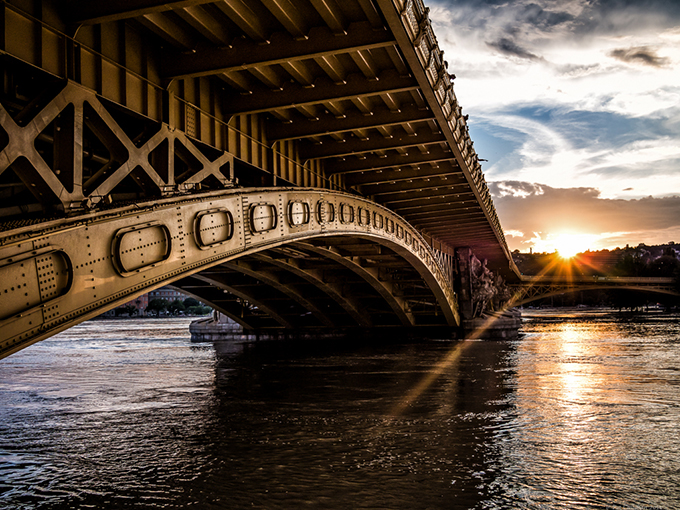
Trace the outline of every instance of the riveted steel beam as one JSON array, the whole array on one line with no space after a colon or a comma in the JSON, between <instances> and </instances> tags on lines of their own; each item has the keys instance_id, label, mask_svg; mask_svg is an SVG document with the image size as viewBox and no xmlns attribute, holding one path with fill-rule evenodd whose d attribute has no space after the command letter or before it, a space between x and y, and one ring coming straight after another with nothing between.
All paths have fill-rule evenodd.
<instances>
[{"instance_id":1,"label":"riveted steel beam","mask_svg":"<svg viewBox=\"0 0 680 510\"><path fill-rule=\"evenodd\" d=\"M393 209L418 208L436 203L441 207L456 209L472 209L479 210L480 206L472 196L467 200L461 200L461 193L445 189L437 191L433 190L422 196L405 197L391 200L389 203Z\"/></svg>"},{"instance_id":2,"label":"riveted steel beam","mask_svg":"<svg viewBox=\"0 0 680 510\"><path fill-rule=\"evenodd\" d=\"M327 27L314 27L305 40L286 33L278 33L270 35L269 44L263 44L247 39L236 39L229 47L200 49L190 54L168 54L163 61L162 72L168 78L180 78L195 77L247 70L281 64L285 64L327 56L386 47L393 45L394 41L389 32L383 29L376 30L365 23L357 23L349 27L346 35L340 36L333 34Z\"/></svg>"},{"instance_id":3,"label":"riveted steel beam","mask_svg":"<svg viewBox=\"0 0 680 510\"><path fill-rule=\"evenodd\" d=\"M141 24L180 50L190 50L194 48L198 45L198 39L193 36L189 31L184 29L176 22L160 13L146 14L138 19Z\"/></svg>"},{"instance_id":4,"label":"riveted steel beam","mask_svg":"<svg viewBox=\"0 0 680 510\"><path fill-rule=\"evenodd\" d=\"M355 173L369 170L372 171L414 165L435 163L456 160L450 151L446 150L435 144L427 146L427 151L423 152L415 147L406 154L402 154L392 150L389 155L382 156L372 155L351 156L347 158L328 161L325 166L325 170L328 175Z\"/></svg>"},{"instance_id":5,"label":"riveted steel beam","mask_svg":"<svg viewBox=\"0 0 680 510\"><path fill-rule=\"evenodd\" d=\"M330 327L336 326L333 322L316 304L313 300L308 297L308 293L289 282L282 282L276 274L271 271L256 268L253 264L243 260L237 260L233 262L222 263L222 266L229 268L235 271L244 273L273 288L286 295L296 302L302 307L312 313L323 326Z\"/></svg>"},{"instance_id":6,"label":"riveted steel beam","mask_svg":"<svg viewBox=\"0 0 680 510\"><path fill-rule=\"evenodd\" d=\"M316 118L310 119L301 117L288 123L270 123L267 127L267 137L270 142L299 139L341 133L356 130L362 130L375 129L381 127L423 122L433 119L432 113L426 108L420 108L415 105L405 105L395 112L385 108L378 108L367 115L357 111L350 111L340 116L322 112Z\"/></svg>"},{"instance_id":7,"label":"riveted steel beam","mask_svg":"<svg viewBox=\"0 0 680 510\"><path fill-rule=\"evenodd\" d=\"M429 129L421 129L415 134L406 134L387 137L377 134L366 139L353 136L341 141L331 139L322 143L308 143L300 147L300 154L303 159L316 159L345 156L376 151L417 147L423 145L428 145L445 141L440 133L433 132Z\"/></svg>"},{"instance_id":8,"label":"riveted steel beam","mask_svg":"<svg viewBox=\"0 0 680 510\"><path fill-rule=\"evenodd\" d=\"M235 298L225 293L223 289L212 286L205 282L197 279L193 276L189 276L173 282L173 287L190 296L200 301L209 305L216 310L232 319L239 324L246 330L252 330L259 326L258 319L261 321L261 317L252 316L247 308Z\"/></svg>"},{"instance_id":9,"label":"riveted steel beam","mask_svg":"<svg viewBox=\"0 0 680 510\"><path fill-rule=\"evenodd\" d=\"M407 303L395 296L393 285L389 282L384 281L379 277L377 268L361 266L361 257L346 257L340 251L333 247L321 247L308 243L298 243L295 245L305 250L309 250L320 255L331 259L349 269L371 285L390 306L395 314L403 325L407 326L411 326L415 325L414 319L409 310Z\"/></svg>"},{"instance_id":10,"label":"riveted steel beam","mask_svg":"<svg viewBox=\"0 0 680 510\"><path fill-rule=\"evenodd\" d=\"M405 215L405 218L412 222L418 222L422 219L437 218L445 218L453 220L464 220L468 218L474 218L478 216L478 212L462 212L453 210L447 207L447 208L432 209L428 210L424 208L418 211L413 211Z\"/></svg>"},{"instance_id":11,"label":"riveted steel beam","mask_svg":"<svg viewBox=\"0 0 680 510\"><path fill-rule=\"evenodd\" d=\"M308 28L306 20L302 10L293 0L262 0L262 2L279 22L287 29L290 34L299 39L308 39Z\"/></svg>"},{"instance_id":12,"label":"riveted steel beam","mask_svg":"<svg viewBox=\"0 0 680 510\"><path fill-rule=\"evenodd\" d=\"M273 110L299 107L337 100L349 100L357 98L374 96L385 93L410 91L419 89L416 82L411 76L400 76L396 72L389 71L382 73L379 80L370 80L361 75L354 74L347 77L346 83L338 84L326 79L318 79L313 88L309 88L295 83L287 83L282 85L282 90L274 91L261 87L252 90L250 95L232 96L224 98L222 106L224 112L232 115L250 113L263 113Z\"/></svg>"},{"instance_id":13,"label":"riveted steel beam","mask_svg":"<svg viewBox=\"0 0 680 510\"><path fill-rule=\"evenodd\" d=\"M295 324L288 319L279 309L268 300L264 294L261 286L256 286L250 289L245 289L241 286L237 287L230 283L228 277L211 275L210 277L197 274L196 279L206 282L210 285L226 291L254 305L276 321L280 325L286 328L292 328Z\"/></svg>"},{"instance_id":14,"label":"riveted steel beam","mask_svg":"<svg viewBox=\"0 0 680 510\"><path fill-rule=\"evenodd\" d=\"M253 255L256 259L265 261L302 278L326 294L334 301L354 320L356 324L362 327L369 327L373 325L370 316L360 302L353 296L343 292L342 285L329 280L324 270L311 268L303 268L301 263L296 259L287 259L273 258L267 254L260 253Z\"/></svg>"},{"instance_id":15,"label":"riveted steel beam","mask_svg":"<svg viewBox=\"0 0 680 510\"><path fill-rule=\"evenodd\" d=\"M377 184L394 181L397 182L408 179L431 178L440 175L450 175L452 172L456 175L461 175L454 162L447 161L443 161L434 165L444 168L438 172L434 172L434 167L428 164L417 165L413 166L407 166L400 168L390 168L381 170L358 172L345 175L345 179L348 185L356 186L360 185Z\"/></svg>"},{"instance_id":16,"label":"riveted steel beam","mask_svg":"<svg viewBox=\"0 0 680 510\"><path fill-rule=\"evenodd\" d=\"M384 204L399 204L417 202L423 200L431 200L441 196L449 196L453 193L462 193L458 190L465 189L460 185L449 185L445 181L441 184L437 184L434 186L424 186L426 185L414 186L411 190L395 193L377 194L373 195L376 200Z\"/></svg>"},{"instance_id":17,"label":"riveted steel beam","mask_svg":"<svg viewBox=\"0 0 680 510\"><path fill-rule=\"evenodd\" d=\"M479 212L479 208L474 201L472 193L461 193L450 197L445 196L436 198L425 203L406 203L394 209L400 209L400 213L405 215L413 213L435 213L443 211L453 211L458 212L462 211L468 213L475 213ZM460 198L466 198L461 201Z\"/></svg>"},{"instance_id":18,"label":"riveted steel beam","mask_svg":"<svg viewBox=\"0 0 680 510\"><path fill-rule=\"evenodd\" d=\"M429 218L420 218L411 220L418 225L419 228L428 228L441 225L442 226L451 227L453 222L461 222L465 219L464 224L466 225L470 224L475 225L481 218L478 213L474 215L457 215L444 212L438 216L433 216Z\"/></svg>"},{"instance_id":19,"label":"riveted steel beam","mask_svg":"<svg viewBox=\"0 0 680 510\"><path fill-rule=\"evenodd\" d=\"M177 15L207 38L214 44L221 46L230 45L233 39L233 35L230 35L226 27L204 8L197 5L183 8L175 11Z\"/></svg>"},{"instance_id":20,"label":"riveted steel beam","mask_svg":"<svg viewBox=\"0 0 680 510\"><path fill-rule=\"evenodd\" d=\"M440 174L433 177L422 177L414 179L407 179L387 181L379 184L363 185L361 187L362 192L376 199L379 197L385 197L386 195L404 193L422 189L434 189L444 187L449 189L460 188L463 192L468 188L467 183L462 183L453 176L448 176Z\"/></svg>"},{"instance_id":21,"label":"riveted steel beam","mask_svg":"<svg viewBox=\"0 0 680 510\"><path fill-rule=\"evenodd\" d=\"M122 0L103 2L95 2L88 0L70 0L65 3L64 14L73 24L95 24L119 20L177 9L215 2L214 0Z\"/></svg>"}]
</instances>

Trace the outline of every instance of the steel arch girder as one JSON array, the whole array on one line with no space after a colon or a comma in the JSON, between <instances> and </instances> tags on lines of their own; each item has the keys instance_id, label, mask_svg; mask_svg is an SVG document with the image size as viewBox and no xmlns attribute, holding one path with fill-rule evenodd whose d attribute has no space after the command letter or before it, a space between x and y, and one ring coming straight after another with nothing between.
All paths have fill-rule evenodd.
<instances>
[{"instance_id":1,"label":"steel arch girder","mask_svg":"<svg viewBox=\"0 0 680 510\"><path fill-rule=\"evenodd\" d=\"M261 252L253 256L266 260L270 263L302 278L326 294L334 301L355 321L358 326L365 327L372 327L372 322L370 317L355 299L351 296L346 296L338 286L331 282L325 281L321 271L314 269L302 269L294 259L286 260L274 259Z\"/></svg>"},{"instance_id":2,"label":"steel arch girder","mask_svg":"<svg viewBox=\"0 0 680 510\"><path fill-rule=\"evenodd\" d=\"M367 282L388 304L398 318L402 325L407 326L411 326L415 325L414 317L408 310L408 303L394 295L392 285L388 282L384 282L380 280L376 270L363 267L360 263L353 260L354 257L350 258L345 257L332 247L323 248L304 243L305 248L334 261L340 264L355 273Z\"/></svg>"},{"instance_id":3,"label":"steel arch girder","mask_svg":"<svg viewBox=\"0 0 680 510\"><path fill-rule=\"evenodd\" d=\"M226 316L230 318L247 330L251 330L255 329L254 325L243 318L239 312L241 311L232 306L226 306L223 301L220 301L211 295L200 292L193 291L186 287L179 284L181 280L175 282L170 286L202 302L211 304L210 305L215 309ZM211 290L215 291L218 289L211 289Z\"/></svg>"},{"instance_id":4,"label":"steel arch girder","mask_svg":"<svg viewBox=\"0 0 680 510\"><path fill-rule=\"evenodd\" d=\"M239 289L231 285L222 277L209 277L198 274L194 277L220 289L225 290L231 294L240 298L256 306L263 311L277 322L284 328L293 328L294 324L285 318L280 311L263 300L259 297Z\"/></svg>"},{"instance_id":5,"label":"steel arch girder","mask_svg":"<svg viewBox=\"0 0 680 510\"><path fill-rule=\"evenodd\" d=\"M254 269L252 265L240 259L238 259L233 262L224 263L223 266L248 275L259 280L283 293L309 311L326 327L331 327L335 326L332 320L318 308L314 302L304 296L304 294L292 286L283 284L270 271L259 271Z\"/></svg>"},{"instance_id":6,"label":"steel arch girder","mask_svg":"<svg viewBox=\"0 0 680 510\"><path fill-rule=\"evenodd\" d=\"M129 301L146 292L231 260L303 240L336 236L357 237L388 246L422 275L451 326L458 325L457 302L451 282L435 254L416 230L401 217L381 206L363 198L329 190L289 188L251 188L221 191L165 199L31 225L3 232L0 236L0 311L0 358ZM331 204L335 215L321 214L319 207Z\"/></svg>"}]
</instances>

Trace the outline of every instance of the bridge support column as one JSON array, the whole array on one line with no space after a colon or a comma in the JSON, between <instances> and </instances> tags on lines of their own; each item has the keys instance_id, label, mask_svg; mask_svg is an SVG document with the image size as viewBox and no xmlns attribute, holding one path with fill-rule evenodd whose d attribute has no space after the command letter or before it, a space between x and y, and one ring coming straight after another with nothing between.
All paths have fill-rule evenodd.
<instances>
[{"instance_id":1,"label":"bridge support column","mask_svg":"<svg viewBox=\"0 0 680 510\"><path fill-rule=\"evenodd\" d=\"M486 263L480 263L469 247L456 249L456 257L458 265L458 276L455 287L459 297L459 309L461 317L461 334L462 338L487 339L504 339L516 337L521 324L520 313L514 310L500 310L498 303L503 285L499 278L486 268Z\"/></svg>"},{"instance_id":2,"label":"bridge support column","mask_svg":"<svg viewBox=\"0 0 680 510\"><path fill-rule=\"evenodd\" d=\"M464 247L456 249L456 257L458 265L458 276L455 287L459 298L459 311L462 320L469 320L473 318L472 278L471 261L473 255L472 250L468 247Z\"/></svg>"}]
</instances>

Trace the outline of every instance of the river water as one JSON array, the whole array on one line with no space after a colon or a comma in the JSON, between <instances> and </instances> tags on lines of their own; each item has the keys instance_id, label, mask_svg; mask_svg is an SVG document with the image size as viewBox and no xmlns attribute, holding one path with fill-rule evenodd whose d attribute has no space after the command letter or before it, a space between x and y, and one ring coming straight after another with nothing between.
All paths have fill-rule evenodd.
<instances>
[{"instance_id":1,"label":"river water","mask_svg":"<svg viewBox=\"0 0 680 510\"><path fill-rule=\"evenodd\" d=\"M0 508L169 508L232 509L322 508L337 509L680 508L680 317L674 315L617 316L606 311L525 312L521 338L513 341L428 341L401 343L326 342L251 344L242 350L190 342L186 319L89 321L0 361Z\"/></svg>"}]
</instances>

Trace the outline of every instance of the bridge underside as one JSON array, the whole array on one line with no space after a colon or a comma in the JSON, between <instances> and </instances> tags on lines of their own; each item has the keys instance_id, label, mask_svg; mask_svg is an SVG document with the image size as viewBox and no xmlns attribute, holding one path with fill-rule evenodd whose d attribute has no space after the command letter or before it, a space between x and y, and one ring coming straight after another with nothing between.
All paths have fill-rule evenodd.
<instances>
[{"instance_id":1,"label":"bridge underside","mask_svg":"<svg viewBox=\"0 0 680 510\"><path fill-rule=\"evenodd\" d=\"M0 3L0 229L0 355L5 355L162 285L172 284L210 304L249 329L363 327L457 326L460 322L454 283L457 279L466 303L470 302L470 279L457 274L456 254L469 249L496 275L518 279L452 81L422 0L133 0L102 2L86 0L7 0Z\"/></svg>"},{"instance_id":2,"label":"bridge underside","mask_svg":"<svg viewBox=\"0 0 680 510\"><path fill-rule=\"evenodd\" d=\"M332 236L305 241L291 242L282 246L247 255L175 281L173 286L211 305L249 330L360 327L438 325L446 325L446 318L427 283L409 263L391 249L370 240L345 236Z\"/></svg>"},{"instance_id":3,"label":"bridge underside","mask_svg":"<svg viewBox=\"0 0 680 510\"><path fill-rule=\"evenodd\" d=\"M0 245L0 291L4 306L0 313L0 356L4 356L109 309L128 302L144 292L169 283L208 304L240 323L245 329L263 331L437 326L455 327L460 323L457 299L453 289L453 259L431 248L414 228L394 213L368 200L335 191L274 188L236 190L155 202L147 206L135 205L79 217L29 225L4 232Z\"/></svg>"},{"instance_id":4,"label":"bridge underside","mask_svg":"<svg viewBox=\"0 0 680 510\"><path fill-rule=\"evenodd\" d=\"M259 0L134 0L103 2L84 0L9 1L0 3L0 64L4 80L0 103L0 218L84 213L131 201L240 186L300 186L341 190L364 196L396 212L417 228L430 244L451 254L456 247L467 246L507 278L515 272L453 85L422 0L306 0L302 2Z\"/></svg>"}]
</instances>

